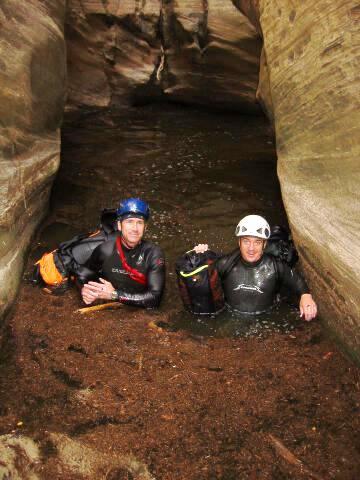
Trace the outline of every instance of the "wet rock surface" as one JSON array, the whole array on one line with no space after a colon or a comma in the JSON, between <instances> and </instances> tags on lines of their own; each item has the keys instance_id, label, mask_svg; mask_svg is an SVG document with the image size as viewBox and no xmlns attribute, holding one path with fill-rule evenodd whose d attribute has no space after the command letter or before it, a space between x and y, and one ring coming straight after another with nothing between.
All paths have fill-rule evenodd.
<instances>
[{"instance_id":1,"label":"wet rock surface","mask_svg":"<svg viewBox=\"0 0 360 480\"><path fill-rule=\"evenodd\" d=\"M35 470L40 479L129 479L146 472L155 479L180 480L253 478L266 479L334 478L340 480L353 480L360 475L359 440L360 377L358 369L347 360L327 338L318 321L309 324L301 322L289 307L283 314L284 323L293 320L293 329L256 331L254 335L243 335L242 329L223 321L216 334L212 328L198 328L198 321L176 323L182 309L175 284L173 259L196 242L206 238L216 250L234 248L234 223L249 208L267 214L273 223L285 221L279 189L273 190L276 179L274 147L269 127L249 119L210 117L205 113L186 110L158 110L149 108L125 115L90 112L82 118L74 118L64 131L67 146L52 200L52 211L32 251L27 273L40 253L76 231L89 229L97 223L100 208L113 205L122 196L136 193L149 199L152 209L149 237L163 246L168 256L167 291L160 311L142 311L128 307L82 315L75 311L82 305L75 287L61 296L53 296L24 282L12 317L4 334L0 371L0 435L27 436L40 452L40 461ZM136 459L139 470L131 470L129 459ZM222 183L218 179L218 171L222 172Z\"/></svg>"},{"instance_id":2,"label":"wet rock surface","mask_svg":"<svg viewBox=\"0 0 360 480\"><path fill-rule=\"evenodd\" d=\"M224 108L246 112L260 113L260 108L256 101L256 93L258 84L260 55L262 44L260 36L248 19L229 2L209 1L201 1L169 2L162 10L163 57L164 67L159 74L162 88L167 99L180 101L189 104Z\"/></svg>"},{"instance_id":3,"label":"wet rock surface","mask_svg":"<svg viewBox=\"0 0 360 480\"><path fill-rule=\"evenodd\" d=\"M104 106L115 105L119 107L133 103L165 99L196 105L202 105L260 113L260 108L256 101L261 43L260 36L247 18L229 1L221 2L217 1L147 2L89 1L71 0L68 4L66 24L66 36L68 52L69 91L68 106Z\"/></svg>"},{"instance_id":4,"label":"wet rock surface","mask_svg":"<svg viewBox=\"0 0 360 480\"><path fill-rule=\"evenodd\" d=\"M307 276L313 290L317 292L322 310L330 328L346 349L359 361L360 341L359 279L360 275L357 259L360 253L360 238L358 232L358 223L360 200L357 187L359 146L353 139L359 136L359 113L357 64L359 59L355 38L358 33L359 15L359 6L356 1L344 0L335 4L326 0L316 3L306 2L296 5L285 0L274 5L267 0L233 0L234 5L248 17L264 39L262 66L257 95L275 125L278 157L278 170L284 203Z\"/></svg>"},{"instance_id":5,"label":"wet rock surface","mask_svg":"<svg viewBox=\"0 0 360 480\"><path fill-rule=\"evenodd\" d=\"M355 40L359 25L359 7L356 1L343 0L334 5L331 1L309 2L294 5L284 0L277 3L276 8L268 1L252 2L257 3L270 77L270 88L274 112L279 175L284 203L304 267L312 289L317 294L324 317L337 336L359 360L360 344L360 271L358 261L360 253L360 239L358 225L360 206L358 186L360 148L358 143L360 122L358 68L359 54Z\"/></svg>"},{"instance_id":6,"label":"wet rock surface","mask_svg":"<svg viewBox=\"0 0 360 480\"><path fill-rule=\"evenodd\" d=\"M72 0L68 2L65 30L68 55L68 106L77 106L86 105L102 107L115 103L119 107L130 104L135 95L140 95L142 90L147 91L153 95L157 91L153 84L152 78L154 77L160 54L160 40L158 32L158 26L160 14L160 4L156 2L120 2L116 0L106 1L88 1Z\"/></svg>"},{"instance_id":7,"label":"wet rock surface","mask_svg":"<svg viewBox=\"0 0 360 480\"><path fill-rule=\"evenodd\" d=\"M24 255L30 238L35 228L44 216L50 192L51 183L59 165L60 155L60 134L59 129L62 116L65 91L65 47L63 35L63 27L65 12L65 1L43 1L31 0L25 3L17 0L4 0L0 6L1 39L0 46L0 114L1 120L0 143L0 279L2 284L0 298L0 315L15 298L23 263Z\"/></svg>"},{"instance_id":8,"label":"wet rock surface","mask_svg":"<svg viewBox=\"0 0 360 480\"><path fill-rule=\"evenodd\" d=\"M23 480L45 480L51 478L63 478L74 480L82 480L88 478L126 480L155 480L146 467L130 455L112 454L101 452L93 448L87 447L82 443L63 434L57 433L46 434L41 440L36 441L20 433L15 433L0 436L0 474L2 479Z\"/></svg>"}]
</instances>

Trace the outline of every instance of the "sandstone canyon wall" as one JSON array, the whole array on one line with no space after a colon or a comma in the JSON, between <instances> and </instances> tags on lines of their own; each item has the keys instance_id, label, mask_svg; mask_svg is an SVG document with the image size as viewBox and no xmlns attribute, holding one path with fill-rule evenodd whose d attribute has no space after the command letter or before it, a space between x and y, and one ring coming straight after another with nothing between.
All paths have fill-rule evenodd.
<instances>
[{"instance_id":1,"label":"sandstone canyon wall","mask_svg":"<svg viewBox=\"0 0 360 480\"><path fill-rule=\"evenodd\" d=\"M106 107L115 103L119 107L130 104L134 96L143 89L151 88L151 82L160 60L160 41L158 33L159 13L159 1L146 2L110 0L105 2L93 0L69 0L67 9L65 33L68 53L68 106L89 106Z\"/></svg>"},{"instance_id":2,"label":"sandstone canyon wall","mask_svg":"<svg viewBox=\"0 0 360 480\"><path fill-rule=\"evenodd\" d=\"M63 27L65 11L65 0L52 1L36 0L2 0L0 7L0 117L1 121L0 140L0 294L0 314L4 312L15 296L23 263L24 253L34 230L45 214L52 180L58 168L60 148L59 128L62 116L65 87L65 47L63 37Z\"/></svg>"},{"instance_id":3,"label":"sandstone canyon wall","mask_svg":"<svg viewBox=\"0 0 360 480\"><path fill-rule=\"evenodd\" d=\"M208 0L158 1L125 1L69 0L66 24L66 37L68 49L68 106L124 106L141 101L151 101L161 98L191 104L198 104L261 113L256 98L260 55L262 42L260 36L247 18L229 1Z\"/></svg>"},{"instance_id":4,"label":"sandstone canyon wall","mask_svg":"<svg viewBox=\"0 0 360 480\"><path fill-rule=\"evenodd\" d=\"M359 158L360 154L359 45L360 7L358 2L350 0L333 1L323 0L316 2L279 0L275 3L268 0L234 0L234 4L248 16L262 33L268 66L269 86L273 109L278 158L278 170L284 202L292 229L308 279L320 305L322 316L345 345L360 358L360 266L360 238L359 229L360 207L358 181L360 177Z\"/></svg>"},{"instance_id":5,"label":"sandstone canyon wall","mask_svg":"<svg viewBox=\"0 0 360 480\"><path fill-rule=\"evenodd\" d=\"M324 1L318 2L296 2L290 9L287 1L278 2L278 13L274 16L270 2L264 2L261 12L265 46L270 72L271 93L274 107L278 160L278 170L284 202L307 275L320 303L322 316L352 350L360 353L360 237L359 232L360 202L358 183L359 177L360 131L359 70L360 64L359 35L360 7L353 1Z\"/></svg>"}]
</instances>

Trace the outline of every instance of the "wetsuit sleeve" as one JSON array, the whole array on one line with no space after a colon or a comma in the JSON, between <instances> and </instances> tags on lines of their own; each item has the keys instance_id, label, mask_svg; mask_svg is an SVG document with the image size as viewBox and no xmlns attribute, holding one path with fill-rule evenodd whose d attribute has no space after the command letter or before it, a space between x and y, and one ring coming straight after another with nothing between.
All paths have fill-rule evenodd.
<instances>
[{"instance_id":1,"label":"wetsuit sleeve","mask_svg":"<svg viewBox=\"0 0 360 480\"><path fill-rule=\"evenodd\" d=\"M310 293L309 287L306 282L300 274L285 263L275 259L277 269L279 276L280 282L287 287L291 289L293 293L294 293L299 297L306 293Z\"/></svg>"},{"instance_id":2,"label":"wetsuit sleeve","mask_svg":"<svg viewBox=\"0 0 360 480\"><path fill-rule=\"evenodd\" d=\"M165 262L163 253L160 248L156 248L153 253L152 253L147 272L147 290L141 293L131 294L121 290L117 290L120 302L129 305L146 308L156 308L159 306L164 289L165 281Z\"/></svg>"},{"instance_id":3,"label":"wetsuit sleeve","mask_svg":"<svg viewBox=\"0 0 360 480\"><path fill-rule=\"evenodd\" d=\"M103 243L96 248L95 249L86 263L78 268L76 272L75 271L77 283L81 286L91 281L99 281L99 278L103 262L106 254L106 250L109 250L108 245L109 242L105 242L108 244Z\"/></svg>"}]
</instances>

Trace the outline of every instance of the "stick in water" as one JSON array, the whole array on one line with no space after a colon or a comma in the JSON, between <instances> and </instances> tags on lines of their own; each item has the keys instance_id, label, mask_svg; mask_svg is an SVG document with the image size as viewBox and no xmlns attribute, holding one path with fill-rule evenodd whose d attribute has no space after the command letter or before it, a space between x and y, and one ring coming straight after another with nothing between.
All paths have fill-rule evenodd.
<instances>
[{"instance_id":1,"label":"stick in water","mask_svg":"<svg viewBox=\"0 0 360 480\"><path fill-rule=\"evenodd\" d=\"M118 308L123 305L119 302L108 302L110 303L106 303L84 308L77 309L76 312L82 314L103 310L114 308Z\"/></svg>"},{"instance_id":2,"label":"stick in water","mask_svg":"<svg viewBox=\"0 0 360 480\"><path fill-rule=\"evenodd\" d=\"M311 478L315 480L323 480L322 477L313 472L308 468L304 464L301 460L296 457L282 442L273 435L269 434L268 436L275 449L277 453L289 463L297 467L299 467L302 472Z\"/></svg>"}]
</instances>

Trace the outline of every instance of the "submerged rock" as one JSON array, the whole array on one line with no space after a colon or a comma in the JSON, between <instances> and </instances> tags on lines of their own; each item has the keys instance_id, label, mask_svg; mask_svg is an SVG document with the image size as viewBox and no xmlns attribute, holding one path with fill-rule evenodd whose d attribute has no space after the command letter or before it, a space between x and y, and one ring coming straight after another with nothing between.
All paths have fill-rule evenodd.
<instances>
[{"instance_id":1,"label":"submerged rock","mask_svg":"<svg viewBox=\"0 0 360 480\"><path fill-rule=\"evenodd\" d=\"M36 471L40 458L40 453L38 445L31 439L27 437L9 434L7 435L0 436L0 479L23 480L40 480L41 478Z\"/></svg>"},{"instance_id":2,"label":"submerged rock","mask_svg":"<svg viewBox=\"0 0 360 480\"><path fill-rule=\"evenodd\" d=\"M67 436L59 433L51 433L40 442L36 442L32 439L23 435L6 435L0 436L0 475L1 479L22 480L44 480L50 478L61 478L92 479L105 480L111 478L117 479L124 478L130 478L134 480L155 480L148 470L146 466L131 455L116 455L106 454L71 439Z\"/></svg>"}]
</instances>

